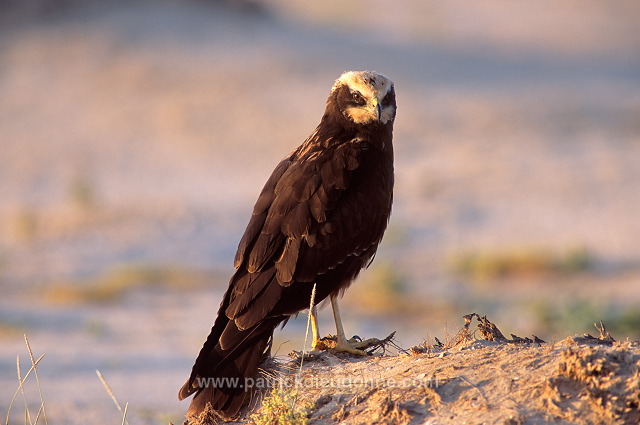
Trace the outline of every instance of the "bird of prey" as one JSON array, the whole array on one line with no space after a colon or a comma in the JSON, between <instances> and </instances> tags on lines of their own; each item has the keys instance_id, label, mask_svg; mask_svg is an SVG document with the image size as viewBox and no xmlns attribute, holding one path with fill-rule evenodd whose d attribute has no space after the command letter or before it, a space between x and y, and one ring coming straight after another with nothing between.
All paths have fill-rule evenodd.
<instances>
[{"instance_id":1,"label":"bird of prey","mask_svg":"<svg viewBox=\"0 0 640 425\"><path fill-rule=\"evenodd\" d=\"M337 350L359 352L344 335L336 299L372 261L387 225L391 210L394 179L392 133L396 110L394 83L382 74L368 71L349 71L341 75L333 84L321 122L306 140L278 164L261 191L235 257L235 272L230 281L211 331L196 360L189 378L179 392L180 400L195 394L186 417L195 417L205 409L207 402L223 419L235 418L249 397L245 382L256 377L259 363L269 354L274 329L302 310L309 308L312 291L316 285L315 301L319 302L330 297L337 329ZM314 308L313 347L317 347L319 341Z\"/></svg>"}]
</instances>

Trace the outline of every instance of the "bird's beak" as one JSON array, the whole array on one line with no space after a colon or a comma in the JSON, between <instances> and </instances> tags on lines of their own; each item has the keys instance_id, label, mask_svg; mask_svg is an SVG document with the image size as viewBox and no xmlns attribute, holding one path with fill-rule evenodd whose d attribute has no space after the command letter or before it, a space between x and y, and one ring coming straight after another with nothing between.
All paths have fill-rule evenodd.
<instances>
[{"instance_id":1,"label":"bird's beak","mask_svg":"<svg viewBox=\"0 0 640 425\"><path fill-rule=\"evenodd\" d=\"M371 111L374 116L375 116L377 121L379 121L381 117L381 106L377 98L374 97L371 102L371 107L372 105Z\"/></svg>"}]
</instances>

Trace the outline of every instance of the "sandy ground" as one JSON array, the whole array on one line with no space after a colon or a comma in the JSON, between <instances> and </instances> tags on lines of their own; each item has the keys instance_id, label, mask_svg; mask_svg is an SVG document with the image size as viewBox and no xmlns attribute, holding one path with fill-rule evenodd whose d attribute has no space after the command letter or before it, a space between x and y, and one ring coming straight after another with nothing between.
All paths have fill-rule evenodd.
<instances>
[{"instance_id":1,"label":"sandy ground","mask_svg":"<svg viewBox=\"0 0 640 425\"><path fill-rule=\"evenodd\" d=\"M291 398L283 403L265 402L256 414L266 418L287 412L305 413L313 424L474 424L527 425L553 423L562 424L635 424L640 420L638 374L640 370L640 351L638 343L604 341L599 339L569 338L552 344L540 343L518 343L474 338L470 333L440 346L415 347L409 352L394 356L355 358L327 353L313 354L299 367L300 359L280 364L277 369L263 376L271 378L277 394L286 394Z\"/></svg>"},{"instance_id":2,"label":"sandy ground","mask_svg":"<svg viewBox=\"0 0 640 425\"><path fill-rule=\"evenodd\" d=\"M548 340L590 330L592 323L620 311L636 311L640 300L639 254L640 60L637 2L583 2L577 11L572 2L519 3L490 2L472 7L461 1L407 2L403 8L381 0L364 9L359 1L339 9L334 3L300 2L301 8L270 0L264 13L204 2L69 3L65 9L3 15L0 36L0 410L5 411L17 386L15 358L28 363L22 335L27 332L35 355L46 353L39 368L49 423L119 423L119 415L94 373L100 368L122 403L130 402L130 423L178 422L184 407L175 398L211 323L231 267L234 251L258 191L276 162L306 137L318 122L332 81L345 69L376 69L395 80L399 107L395 133L397 182L393 218L375 264L392 267L407 296L383 314L362 300L381 272L374 268L347 295L346 328L365 337L400 330L398 338L403 348L450 331L460 316L471 311L489 314L516 334L536 333ZM532 247L556 254L581 246L592 254L595 265L580 275L510 276L483 283L452 274L448 261L460 253L506 251ZM51 302L47 289L60 284L82 286L126 265L207 270L220 277L186 290L176 286L136 289L113 301L93 303ZM305 318L298 318L278 338L279 355L301 347ZM30 406L36 405L37 391L29 387ZM548 323L558 316L564 324L556 329ZM320 325L332 331L327 313ZM11 421L21 422L18 408Z\"/></svg>"}]
</instances>

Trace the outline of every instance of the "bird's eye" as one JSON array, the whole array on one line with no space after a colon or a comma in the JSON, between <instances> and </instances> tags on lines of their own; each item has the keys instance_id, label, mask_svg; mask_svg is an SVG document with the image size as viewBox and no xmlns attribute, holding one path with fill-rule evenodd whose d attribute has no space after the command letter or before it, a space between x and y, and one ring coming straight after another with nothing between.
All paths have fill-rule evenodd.
<instances>
[{"instance_id":1,"label":"bird's eye","mask_svg":"<svg viewBox=\"0 0 640 425\"><path fill-rule=\"evenodd\" d=\"M388 92L386 96L383 99L382 104L385 106L387 106L391 104L392 100L392 93L390 92Z\"/></svg>"},{"instance_id":2,"label":"bird's eye","mask_svg":"<svg viewBox=\"0 0 640 425\"><path fill-rule=\"evenodd\" d=\"M352 97L352 98L355 103L360 105L365 103L364 99L360 93L356 91L355 91L351 93Z\"/></svg>"}]
</instances>

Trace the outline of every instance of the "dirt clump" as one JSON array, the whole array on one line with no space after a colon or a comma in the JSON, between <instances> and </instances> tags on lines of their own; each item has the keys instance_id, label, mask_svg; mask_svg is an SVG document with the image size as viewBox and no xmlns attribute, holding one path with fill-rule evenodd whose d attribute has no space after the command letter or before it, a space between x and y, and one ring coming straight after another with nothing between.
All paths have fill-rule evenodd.
<instances>
[{"instance_id":1,"label":"dirt clump","mask_svg":"<svg viewBox=\"0 0 640 425\"><path fill-rule=\"evenodd\" d=\"M549 409L559 417L574 421L579 416L586 421L590 416L593 423L640 424L640 352L630 343L614 343L612 347L594 346L579 346L569 347L561 353L561 360L558 366L557 376L550 378L544 400Z\"/></svg>"}]
</instances>

